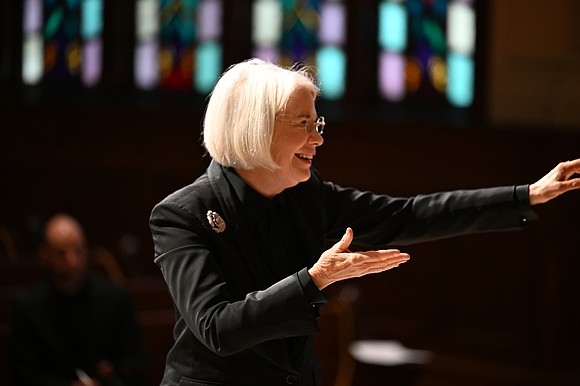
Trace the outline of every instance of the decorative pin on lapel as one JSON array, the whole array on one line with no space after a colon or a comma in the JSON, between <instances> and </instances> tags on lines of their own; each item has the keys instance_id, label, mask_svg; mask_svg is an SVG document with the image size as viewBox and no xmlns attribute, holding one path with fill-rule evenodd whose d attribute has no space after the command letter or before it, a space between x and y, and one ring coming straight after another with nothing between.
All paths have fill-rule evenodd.
<instances>
[{"instance_id":1,"label":"decorative pin on lapel","mask_svg":"<svg viewBox=\"0 0 580 386\"><path fill-rule=\"evenodd\" d=\"M225 221L222 218L218 213L210 210L207 213L207 217L209 224L213 230L217 233L221 233L225 231L226 227Z\"/></svg>"}]
</instances>

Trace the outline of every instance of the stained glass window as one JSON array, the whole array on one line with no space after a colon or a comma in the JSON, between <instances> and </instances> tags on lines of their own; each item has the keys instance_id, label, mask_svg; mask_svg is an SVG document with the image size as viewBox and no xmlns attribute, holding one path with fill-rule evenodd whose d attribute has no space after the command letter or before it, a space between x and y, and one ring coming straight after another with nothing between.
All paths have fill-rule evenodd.
<instances>
[{"instance_id":1,"label":"stained glass window","mask_svg":"<svg viewBox=\"0 0 580 386\"><path fill-rule=\"evenodd\" d=\"M210 92L222 71L222 19L223 7L222 0L136 0L136 42L134 68L136 86L142 89L193 90L204 94Z\"/></svg>"},{"instance_id":2,"label":"stained glass window","mask_svg":"<svg viewBox=\"0 0 580 386\"><path fill-rule=\"evenodd\" d=\"M254 48L253 56L288 66L298 62L303 64L316 66L322 86L322 97L328 99L338 99L342 97L345 91L345 82L347 63L345 51L346 35L346 15L345 6L341 0L255 0L253 4L252 17L252 41Z\"/></svg>"},{"instance_id":3,"label":"stained glass window","mask_svg":"<svg viewBox=\"0 0 580 386\"><path fill-rule=\"evenodd\" d=\"M100 81L102 66L103 0L25 0L23 7L23 19L22 76L23 83L29 85L35 85L41 82L59 84L72 84L81 82L84 86L89 87L95 86Z\"/></svg>"},{"instance_id":4,"label":"stained glass window","mask_svg":"<svg viewBox=\"0 0 580 386\"><path fill-rule=\"evenodd\" d=\"M474 61L476 26L475 21L474 0L384 0L379 3L379 25L378 38L380 50L379 57L379 90L383 98L393 103L408 99L430 100L445 99L454 107L468 107L473 103L474 93Z\"/></svg>"}]
</instances>

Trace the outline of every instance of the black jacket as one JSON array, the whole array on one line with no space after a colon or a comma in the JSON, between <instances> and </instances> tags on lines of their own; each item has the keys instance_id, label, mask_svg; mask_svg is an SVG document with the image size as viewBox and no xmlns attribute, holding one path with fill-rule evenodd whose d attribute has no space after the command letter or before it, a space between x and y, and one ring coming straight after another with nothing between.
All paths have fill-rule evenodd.
<instances>
[{"instance_id":1,"label":"black jacket","mask_svg":"<svg viewBox=\"0 0 580 386\"><path fill-rule=\"evenodd\" d=\"M150 220L155 250L155 261L161 269L176 307L175 343L168 355L162 385L284 385L288 384L315 385L319 383L320 376L314 355L312 336L318 332L317 311L305 294L301 277L306 269L275 283L259 259L246 226L240 201L225 177L223 167L213 161L207 171L192 184L170 195L153 209ZM449 192L405 198L397 198L341 187L323 180L313 170L311 179L286 191L293 223L297 226L310 268L325 249L325 241L340 238L349 225L354 231L356 244L374 247L396 244L400 245L468 233L520 228L529 206L525 204L527 187L509 187ZM301 355L290 358L284 345L284 337L301 337ZM219 233L207 218L208 211L216 213L224 220L225 230Z\"/></svg>"}]
</instances>

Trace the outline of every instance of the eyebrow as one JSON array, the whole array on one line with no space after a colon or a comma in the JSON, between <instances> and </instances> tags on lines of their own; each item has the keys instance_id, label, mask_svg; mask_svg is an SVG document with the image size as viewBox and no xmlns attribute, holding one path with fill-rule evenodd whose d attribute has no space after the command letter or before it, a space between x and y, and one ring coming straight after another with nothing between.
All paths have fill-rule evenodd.
<instances>
[{"instance_id":1,"label":"eyebrow","mask_svg":"<svg viewBox=\"0 0 580 386\"><path fill-rule=\"evenodd\" d=\"M296 118L303 118L310 119L313 117L310 114L306 113L298 115L297 114ZM316 117L313 119L317 119L317 117Z\"/></svg>"}]
</instances>

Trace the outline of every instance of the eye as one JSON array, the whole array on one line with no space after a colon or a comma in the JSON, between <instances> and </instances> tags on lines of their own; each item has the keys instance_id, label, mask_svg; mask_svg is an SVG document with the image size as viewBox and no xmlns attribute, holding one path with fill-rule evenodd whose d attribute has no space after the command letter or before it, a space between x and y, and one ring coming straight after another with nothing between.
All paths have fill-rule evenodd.
<instances>
[{"instance_id":1,"label":"eye","mask_svg":"<svg viewBox=\"0 0 580 386\"><path fill-rule=\"evenodd\" d=\"M300 121L299 120L298 125L305 127L307 127L309 125L309 121L305 119Z\"/></svg>"}]
</instances>

